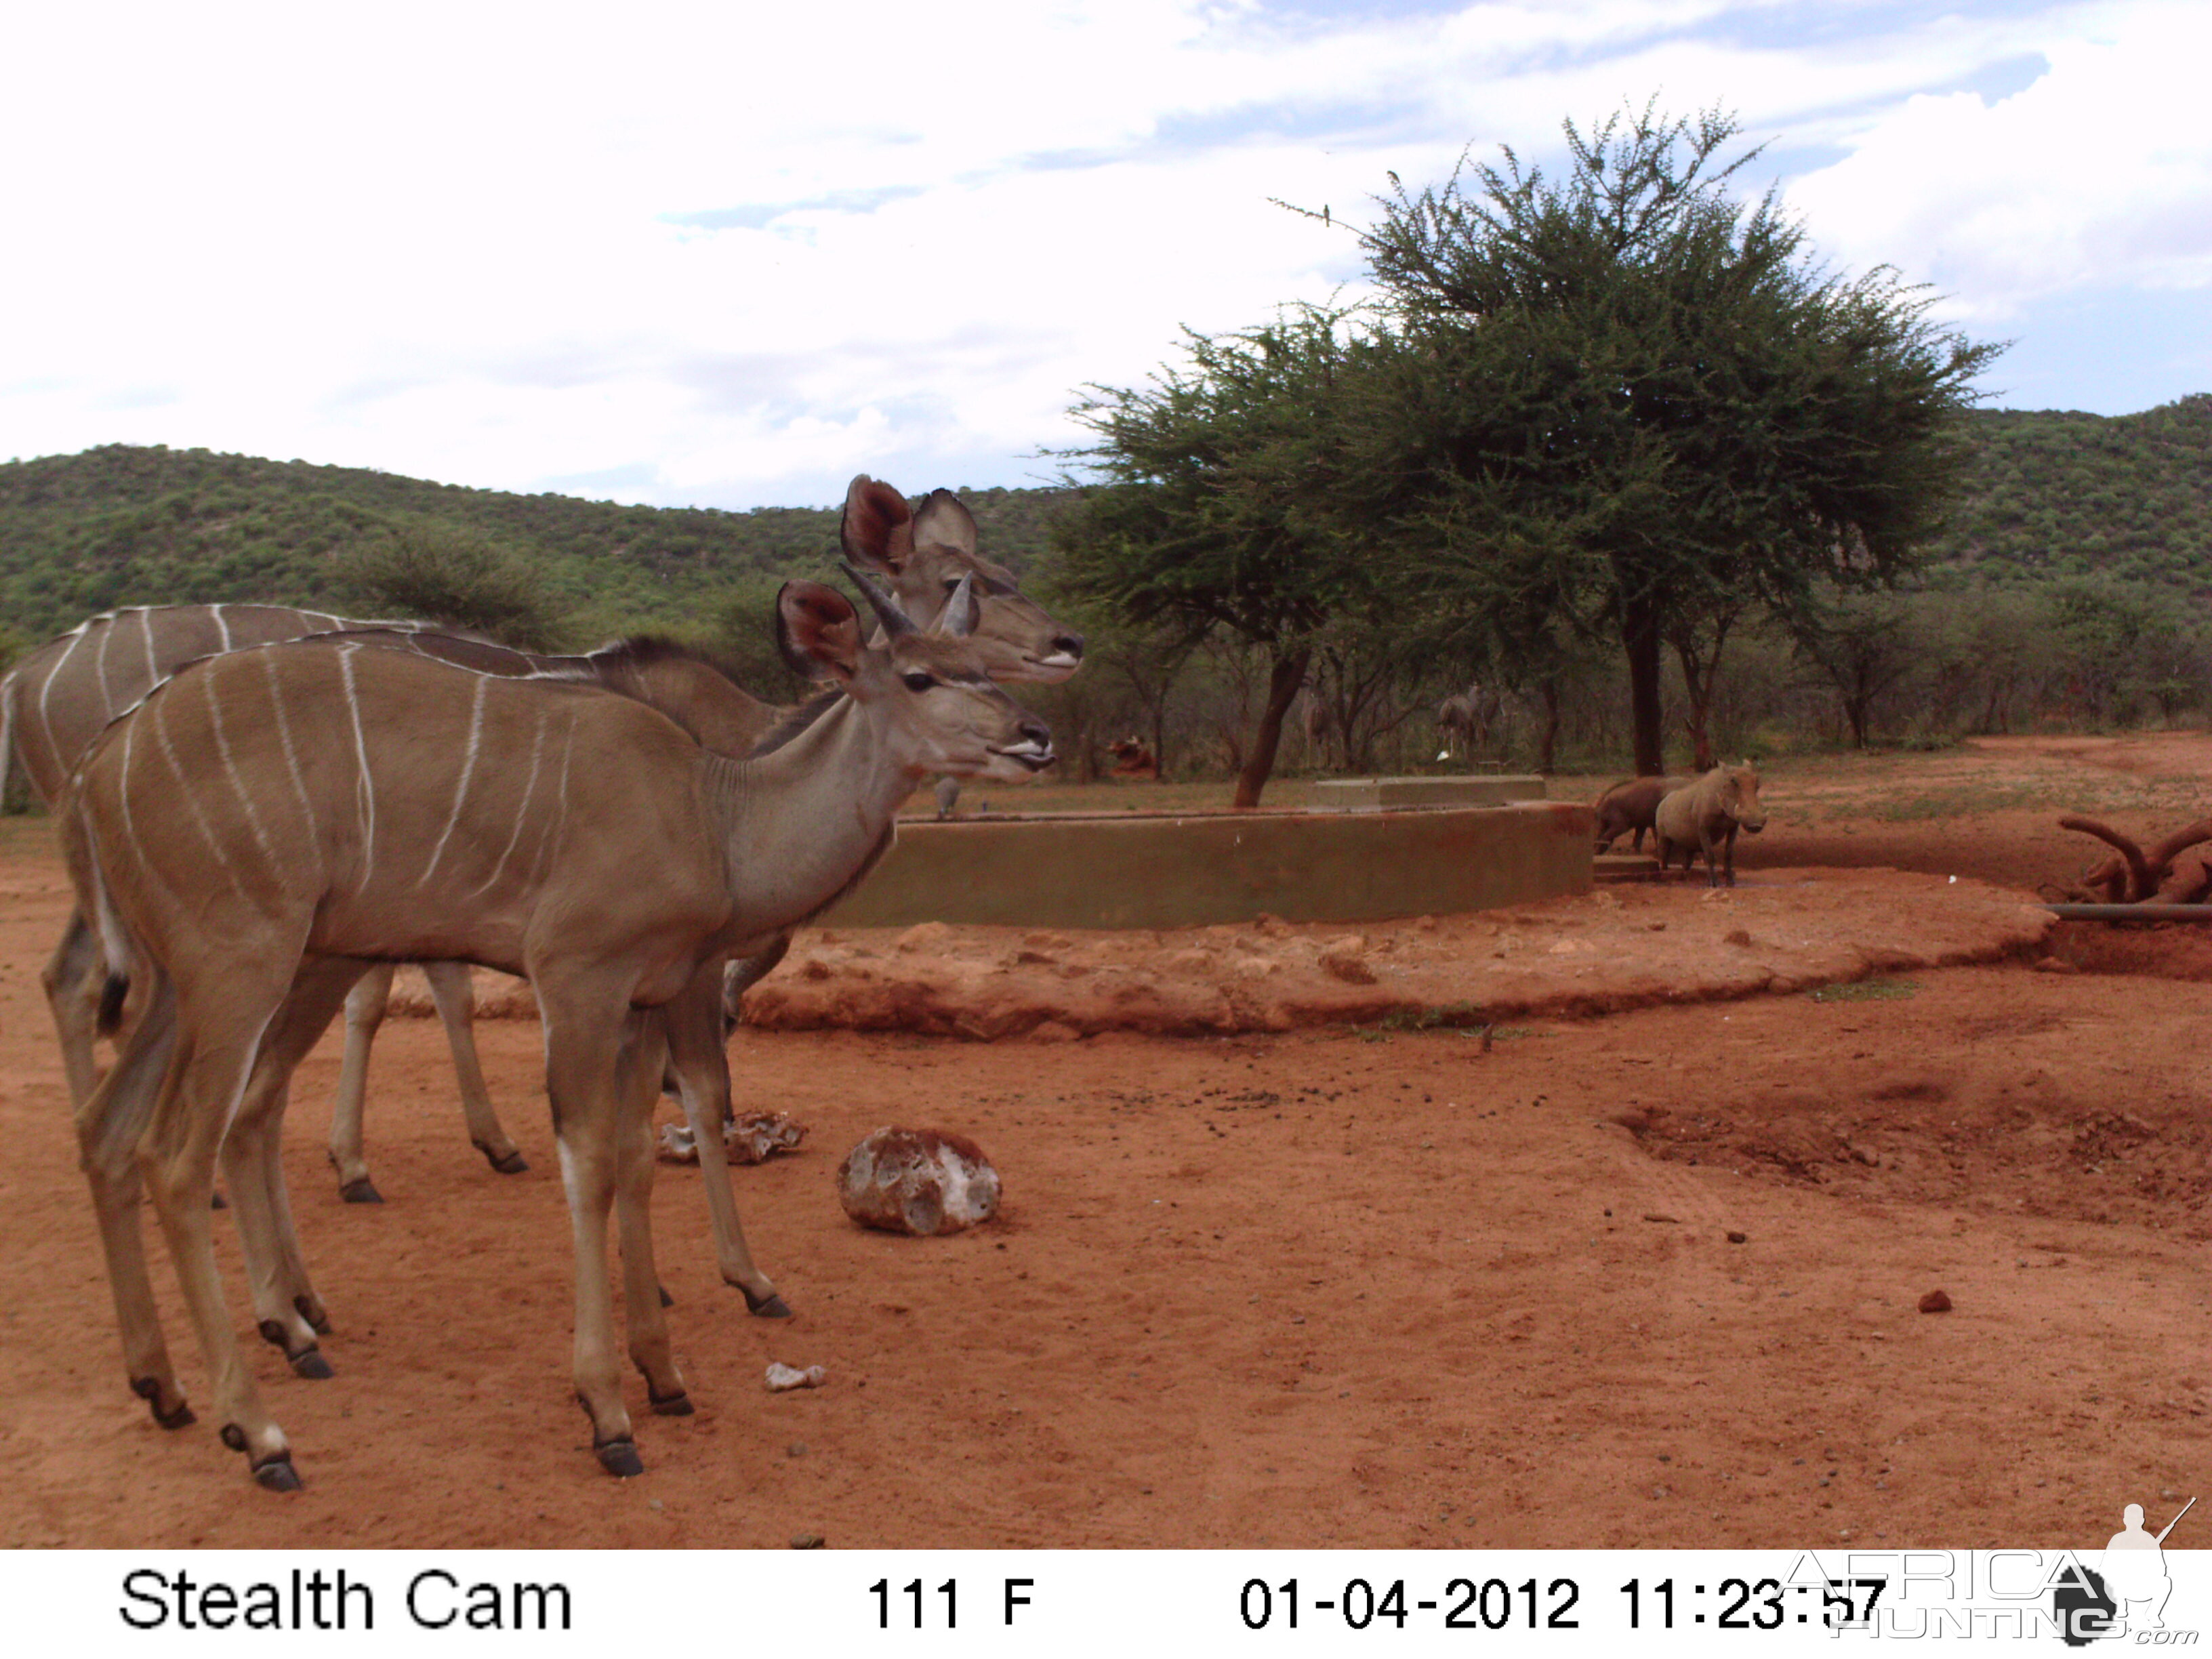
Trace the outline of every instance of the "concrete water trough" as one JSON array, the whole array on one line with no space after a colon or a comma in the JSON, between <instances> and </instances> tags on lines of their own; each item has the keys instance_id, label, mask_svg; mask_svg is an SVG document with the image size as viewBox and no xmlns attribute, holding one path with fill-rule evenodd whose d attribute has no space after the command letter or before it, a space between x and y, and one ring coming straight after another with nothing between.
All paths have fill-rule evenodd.
<instances>
[{"instance_id":1,"label":"concrete water trough","mask_svg":"<svg viewBox=\"0 0 2212 1659\"><path fill-rule=\"evenodd\" d=\"M1290 921L1349 921L1477 911L1590 890L1594 814L1587 805L1522 799L1505 805L1419 810L1032 816L901 823L897 842L860 889L823 919L845 927L902 927L921 922L1075 928L1172 928L1251 921L1266 913Z\"/></svg>"}]
</instances>

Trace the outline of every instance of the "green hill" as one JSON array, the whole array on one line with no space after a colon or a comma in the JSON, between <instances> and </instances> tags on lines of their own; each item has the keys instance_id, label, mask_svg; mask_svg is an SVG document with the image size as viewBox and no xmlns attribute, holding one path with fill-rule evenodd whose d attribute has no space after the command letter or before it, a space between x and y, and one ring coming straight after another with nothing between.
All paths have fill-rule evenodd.
<instances>
[{"instance_id":1,"label":"green hill","mask_svg":"<svg viewBox=\"0 0 2212 1659\"><path fill-rule=\"evenodd\" d=\"M2183 586L2196 592L2212 592L2212 394L2197 394L2142 413L2112 417L2073 412L1977 411L1969 417L1975 453L1952 532L1929 550L1936 562L1966 567L1981 577L2002 581L2096 574L2121 579Z\"/></svg>"},{"instance_id":2,"label":"green hill","mask_svg":"<svg viewBox=\"0 0 2212 1659\"><path fill-rule=\"evenodd\" d=\"M556 596L600 631L696 624L732 586L831 569L838 517L834 508L763 508L744 513L622 506L550 494L530 495L444 485L366 470L119 444L72 455L0 464L0 618L26 639L44 639L100 611L127 604L261 600L343 609L349 601L335 565L342 555L392 530L433 524L466 530L509 545L541 572ZM1056 491L994 489L963 493L977 518L986 551L1018 570L1033 563L1046 544L1045 520Z\"/></svg>"},{"instance_id":3,"label":"green hill","mask_svg":"<svg viewBox=\"0 0 2212 1659\"><path fill-rule=\"evenodd\" d=\"M336 565L344 553L393 530L434 524L494 538L520 553L590 633L707 624L732 589L830 571L837 520L831 507L728 511L635 507L443 485L365 470L155 447L108 446L75 455L0 464L0 620L26 640L46 638L96 611L123 604L259 599L343 609L349 602ZM2142 413L2112 418L2072 412L1978 411L1968 418L1975 453L1953 531L1929 550L1936 563L1999 583L2095 573L2212 593L2212 394L2200 394ZM986 551L1023 574L1048 560L1048 524L1063 491L1002 489L962 492L977 519Z\"/></svg>"}]
</instances>

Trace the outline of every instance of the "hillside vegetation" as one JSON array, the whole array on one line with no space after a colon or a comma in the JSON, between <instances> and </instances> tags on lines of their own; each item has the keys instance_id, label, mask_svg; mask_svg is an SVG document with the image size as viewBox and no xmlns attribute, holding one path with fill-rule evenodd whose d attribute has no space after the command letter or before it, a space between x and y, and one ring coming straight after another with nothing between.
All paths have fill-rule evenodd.
<instances>
[{"instance_id":1,"label":"hillside vegetation","mask_svg":"<svg viewBox=\"0 0 2212 1659\"><path fill-rule=\"evenodd\" d=\"M2212 592L2212 394L2197 394L2145 412L2112 418L2075 412L1977 411L1968 417L1976 454L1952 532L1930 549L1935 560L1996 582L2092 574L2182 586L2199 593Z\"/></svg>"},{"instance_id":2,"label":"hillside vegetation","mask_svg":"<svg viewBox=\"0 0 2212 1659\"><path fill-rule=\"evenodd\" d=\"M1803 639L1753 616L1732 635L1712 693L1715 738L1729 749L1875 740L1942 741L1965 732L2106 726L2192 716L2212 703L2212 394L2133 416L1978 411L1968 418L1976 455L1949 532L1929 549L1930 568L1915 589L1840 604L1825 635ZM674 631L715 647L760 696L794 696L764 627L775 581L832 572L837 515L832 507L720 511L652 508L457 488L366 471L185 451L118 446L0 466L0 647L39 641L117 604L253 599L357 609L363 571L392 565L424 538L488 559L493 573L527 572L573 647L645 628ZM1364 701L1324 734L1306 727L1285 763L1293 770L1412 769L1468 764L1466 753L1440 763L1432 710L1472 677L1486 699L1480 757L1511 764L1620 766L1626 753L1620 676L1601 651L1576 662L1548 696L1480 662L1416 659L1395 646L1403 617L1384 616L1382 647L1316 672L1324 700L1358 689ZM1204 776L1234 769L1264 668L1218 641L1196 651L1061 599L1054 607L1091 638L1091 667L1066 686L1024 695L1055 726L1076 776L1103 769L1105 739L1141 732L1173 774ZM1054 568L1049 531L1065 491L963 490L988 553L1041 586ZM1669 670L1669 726L1679 732L1686 687ZM917 495L936 480L896 479Z\"/></svg>"},{"instance_id":3,"label":"hillside vegetation","mask_svg":"<svg viewBox=\"0 0 2212 1659\"><path fill-rule=\"evenodd\" d=\"M345 584L347 556L392 533L440 526L507 546L539 574L554 596L601 632L692 624L733 589L793 575L822 575L832 568L838 516L833 508L665 509L443 485L367 470L118 444L68 456L0 464L0 617L21 639L45 639L100 611L127 604L260 600L343 608L354 601ZM1044 517L1055 492L997 489L964 493L994 556L1020 570L1044 545ZM895 480L918 493L935 481Z\"/></svg>"}]
</instances>

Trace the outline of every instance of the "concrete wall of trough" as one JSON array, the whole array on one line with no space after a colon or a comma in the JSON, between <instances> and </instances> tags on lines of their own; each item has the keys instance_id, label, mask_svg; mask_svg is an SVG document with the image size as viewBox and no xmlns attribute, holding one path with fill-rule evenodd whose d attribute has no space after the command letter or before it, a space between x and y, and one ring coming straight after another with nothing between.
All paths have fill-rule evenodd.
<instances>
[{"instance_id":1,"label":"concrete wall of trough","mask_svg":"<svg viewBox=\"0 0 2212 1659\"><path fill-rule=\"evenodd\" d=\"M1167 928L1249 921L1265 912L1291 921L1348 921L1486 909L1591 890L1594 816L1587 805L1532 801L1500 807L1407 812L1247 814L1181 817L1072 817L902 823L896 844L859 890L823 919L847 927L903 927L924 921L1077 928Z\"/></svg>"}]
</instances>

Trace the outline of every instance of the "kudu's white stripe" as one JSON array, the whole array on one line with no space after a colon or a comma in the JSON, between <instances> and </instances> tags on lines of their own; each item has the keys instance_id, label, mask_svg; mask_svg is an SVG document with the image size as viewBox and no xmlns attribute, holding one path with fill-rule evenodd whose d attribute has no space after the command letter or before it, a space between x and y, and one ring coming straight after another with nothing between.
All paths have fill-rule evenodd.
<instances>
[{"instance_id":1,"label":"kudu's white stripe","mask_svg":"<svg viewBox=\"0 0 2212 1659\"><path fill-rule=\"evenodd\" d=\"M224 850L221 842L200 806L191 784L179 761L167 732L165 717L169 698L150 698L144 714L153 720L156 738L176 781L178 796L183 799L208 844L234 888L242 895L246 890L238 873Z\"/></svg>"},{"instance_id":2,"label":"kudu's white stripe","mask_svg":"<svg viewBox=\"0 0 2212 1659\"><path fill-rule=\"evenodd\" d=\"M213 735L232 787L245 811L248 825L263 854L273 868L277 863L276 856L256 806L238 769L231 750L215 684L215 665L204 666L198 678L204 689Z\"/></svg>"},{"instance_id":3,"label":"kudu's white stripe","mask_svg":"<svg viewBox=\"0 0 2212 1659\"><path fill-rule=\"evenodd\" d=\"M264 646L259 653L269 684L275 718L285 757L306 823L311 827L315 821L313 807L307 789L289 723L274 657Z\"/></svg>"},{"instance_id":4,"label":"kudu's white stripe","mask_svg":"<svg viewBox=\"0 0 2212 1659\"><path fill-rule=\"evenodd\" d=\"M565 830L568 811L568 784L576 721L572 711L564 738L564 747L558 788L556 817L543 831L532 866L531 879L535 882L548 860L557 848Z\"/></svg>"},{"instance_id":5,"label":"kudu's white stripe","mask_svg":"<svg viewBox=\"0 0 2212 1659\"><path fill-rule=\"evenodd\" d=\"M219 603L211 607L211 615L219 633L221 652L227 653L233 648L231 632L223 613L224 606Z\"/></svg>"},{"instance_id":6,"label":"kudu's white stripe","mask_svg":"<svg viewBox=\"0 0 2212 1659\"><path fill-rule=\"evenodd\" d=\"M528 816L529 805L534 795L535 784L540 768L546 720L545 711L541 708L538 713L533 739L531 762L524 791L517 807L515 820L509 839L490 875L466 896L474 897L489 890L504 874L507 861L518 844Z\"/></svg>"},{"instance_id":7,"label":"kudu's white stripe","mask_svg":"<svg viewBox=\"0 0 2212 1659\"><path fill-rule=\"evenodd\" d=\"M488 677L477 676L472 700L471 722L463 763L448 820L416 886L419 888L427 884L441 862L443 853L459 822L465 805L477 760Z\"/></svg>"},{"instance_id":8,"label":"kudu's white stripe","mask_svg":"<svg viewBox=\"0 0 2212 1659\"><path fill-rule=\"evenodd\" d=\"M152 607L141 607L139 612L143 635L143 641L149 688L161 681L162 676L157 659L155 645Z\"/></svg>"},{"instance_id":9,"label":"kudu's white stripe","mask_svg":"<svg viewBox=\"0 0 2212 1659\"><path fill-rule=\"evenodd\" d=\"M119 617L112 614L103 619L106 624L102 629L95 659L95 671L102 697L103 720L112 720L114 713L113 698L107 670L107 655L109 646L119 625Z\"/></svg>"},{"instance_id":10,"label":"kudu's white stripe","mask_svg":"<svg viewBox=\"0 0 2212 1659\"><path fill-rule=\"evenodd\" d=\"M363 823L363 862L362 881L366 887L374 869L374 787L368 758L353 668L353 657L362 647L356 643L340 647L341 677L350 717L359 769L356 788L356 802Z\"/></svg>"},{"instance_id":11,"label":"kudu's white stripe","mask_svg":"<svg viewBox=\"0 0 2212 1659\"><path fill-rule=\"evenodd\" d=\"M39 704L40 717L49 751L54 757L58 774L65 776L73 769L76 757L64 755L54 734L48 704L49 695L55 678L81 642L90 623L80 623L70 635L70 642L42 682Z\"/></svg>"},{"instance_id":12,"label":"kudu's white stripe","mask_svg":"<svg viewBox=\"0 0 2212 1659\"><path fill-rule=\"evenodd\" d=\"M125 725L123 755L119 769L117 792L127 845L135 851L140 844L135 830L130 801L130 792L135 739L138 722L134 719Z\"/></svg>"}]
</instances>

